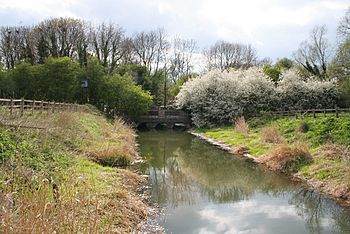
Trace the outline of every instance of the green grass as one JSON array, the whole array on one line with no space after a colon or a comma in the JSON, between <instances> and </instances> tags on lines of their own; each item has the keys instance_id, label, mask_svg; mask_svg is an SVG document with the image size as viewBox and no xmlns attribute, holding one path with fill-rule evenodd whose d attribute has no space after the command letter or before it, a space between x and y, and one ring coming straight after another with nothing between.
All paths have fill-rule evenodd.
<instances>
[{"instance_id":1,"label":"green grass","mask_svg":"<svg viewBox=\"0 0 350 234\"><path fill-rule=\"evenodd\" d=\"M233 127L223 127L211 129L197 129L196 131L200 133L202 133L206 136L223 142L234 147L237 146L245 146L249 148L249 152L254 155L256 156L260 156L264 154L270 149L270 145L264 143L260 141L260 135L257 133L251 133L247 136L242 135L233 131Z\"/></svg>"}]
</instances>

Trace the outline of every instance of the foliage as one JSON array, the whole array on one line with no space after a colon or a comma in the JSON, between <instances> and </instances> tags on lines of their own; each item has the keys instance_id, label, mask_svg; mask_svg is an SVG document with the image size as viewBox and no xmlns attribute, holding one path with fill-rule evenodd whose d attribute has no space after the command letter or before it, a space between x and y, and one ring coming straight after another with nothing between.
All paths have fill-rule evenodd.
<instances>
[{"instance_id":1,"label":"foliage","mask_svg":"<svg viewBox=\"0 0 350 234\"><path fill-rule=\"evenodd\" d=\"M274 83L277 83L279 80L280 74L281 76L281 71L277 68L274 67L269 64L266 64L263 68L263 72L268 76L269 76Z\"/></svg>"},{"instance_id":2,"label":"foliage","mask_svg":"<svg viewBox=\"0 0 350 234\"><path fill-rule=\"evenodd\" d=\"M306 109L329 108L334 108L338 95L337 87L335 82L331 81L320 81L311 77L310 77L308 81L303 81L302 77L294 70L287 70L282 76L282 80L280 81L276 91L278 99L277 101L278 105L278 109L290 110L297 109L302 110Z\"/></svg>"},{"instance_id":3,"label":"foliage","mask_svg":"<svg viewBox=\"0 0 350 234\"><path fill-rule=\"evenodd\" d=\"M324 82L315 80L305 81L293 70L287 70L282 76L282 78L277 87L261 70L254 68L247 70L240 70L225 72L212 71L197 78L191 79L182 86L182 88L176 98L176 103L179 108L187 109L191 114L193 123L197 126L212 126L218 124L229 123L231 119L241 116L249 117L257 114L261 111L295 109L323 108L328 107L334 107L337 95L336 85L332 82Z\"/></svg>"},{"instance_id":4,"label":"foliage","mask_svg":"<svg viewBox=\"0 0 350 234\"><path fill-rule=\"evenodd\" d=\"M338 102L339 106L344 107L349 107L350 105L350 38L340 44L336 52L336 54L329 69L329 76L338 80L340 95L339 101Z\"/></svg>"},{"instance_id":5,"label":"foliage","mask_svg":"<svg viewBox=\"0 0 350 234\"><path fill-rule=\"evenodd\" d=\"M152 97L149 93L142 90L141 86L135 85L132 78L128 75L121 76L117 74L112 75L104 77L100 89L104 91L99 93L99 101L104 104L106 108L110 110L114 109L117 113L131 117L134 117L148 110L152 103Z\"/></svg>"}]
</instances>

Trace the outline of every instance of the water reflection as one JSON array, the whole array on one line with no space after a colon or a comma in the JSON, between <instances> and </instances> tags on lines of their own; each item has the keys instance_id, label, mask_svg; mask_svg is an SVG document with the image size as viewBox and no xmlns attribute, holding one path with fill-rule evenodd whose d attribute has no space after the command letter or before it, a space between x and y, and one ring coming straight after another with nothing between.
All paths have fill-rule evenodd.
<instances>
[{"instance_id":1,"label":"water reflection","mask_svg":"<svg viewBox=\"0 0 350 234\"><path fill-rule=\"evenodd\" d=\"M148 172L153 186L151 191L152 199L166 209L167 214L164 218L164 226L174 233L234 233L246 231L250 233L280 233L280 230L286 230L285 233L326 233L330 232L350 233L349 214L331 201L323 198L317 193L307 191L287 179L268 171L257 165L238 158L215 148L188 134L171 132L149 132L140 134L139 141L142 155L146 158L148 163L144 165L144 170ZM292 229L286 229L289 225Z\"/></svg>"}]
</instances>

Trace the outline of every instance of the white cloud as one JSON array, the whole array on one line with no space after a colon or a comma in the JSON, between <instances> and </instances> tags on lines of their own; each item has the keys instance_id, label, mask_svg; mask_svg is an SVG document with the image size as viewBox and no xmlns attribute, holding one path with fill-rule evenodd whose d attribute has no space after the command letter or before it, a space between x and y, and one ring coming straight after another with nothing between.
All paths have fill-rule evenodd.
<instances>
[{"instance_id":1,"label":"white cloud","mask_svg":"<svg viewBox=\"0 0 350 234\"><path fill-rule=\"evenodd\" d=\"M192 38L198 41L199 46L207 46L221 39L229 41L251 43L262 51L261 57L269 56L274 57L281 55L290 56L292 50L295 50L299 42L305 39L308 31L316 24L326 24L334 28L342 15L350 4L348 0L293 0L287 1L271 0L158 0L61 0L0 0L0 22L15 24L22 21L26 24L32 24L44 19L63 16L78 17L90 21L113 21L124 27L127 32L131 33L137 30L148 30L163 26L171 35L178 35L187 39ZM275 49L277 39L278 40L279 50ZM286 44L282 41L291 41ZM335 33L335 29L331 32Z\"/></svg>"}]
</instances>

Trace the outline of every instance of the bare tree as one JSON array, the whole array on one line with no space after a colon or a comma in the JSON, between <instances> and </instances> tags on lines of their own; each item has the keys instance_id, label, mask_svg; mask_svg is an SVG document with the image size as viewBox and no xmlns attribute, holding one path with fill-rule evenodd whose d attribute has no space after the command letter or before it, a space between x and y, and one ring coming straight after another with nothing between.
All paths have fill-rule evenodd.
<instances>
[{"instance_id":1,"label":"bare tree","mask_svg":"<svg viewBox=\"0 0 350 234\"><path fill-rule=\"evenodd\" d=\"M339 23L337 28L338 34L346 40L350 38L350 7L349 7L345 14L345 15Z\"/></svg>"},{"instance_id":2,"label":"bare tree","mask_svg":"<svg viewBox=\"0 0 350 234\"><path fill-rule=\"evenodd\" d=\"M124 39L122 44L123 50L123 55L120 61L121 64L133 64L137 63L137 60L136 55L134 49L133 42L132 38L127 37L127 38Z\"/></svg>"},{"instance_id":3,"label":"bare tree","mask_svg":"<svg viewBox=\"0 0 350 234\"><path fill-rule=\"evenodd\" d=\"M328 64L328 60L330 56L330 46L326 37L326 33L327 31L325 26L317 26L311 31L309 40L305 41L301 43L298 50L294 54L294 58L298 64L299 64L306 70L313 75L318 76L316 77L325 78Z\"/></svg>"},{"instance_id":4,"label":"bare tree","mask_svg":"<svg viewBox=\"0 0 350 234\"><path fill-rule=\"evenodd\" d=\"M17 62L25 60L29 62L34 63L34 58L33 43L30 36L31 27L19 26L21 27L4 27L0 28L0 53L2 58L2 62L4 63L6 68L14 68Z\"/></svg>"},{"instance_id":5,"label":"bare tree","mask_svg":"<svg viewBox=\"0 0 350 234\"><path fill-rule=\"evenodd\" d=\"M103 23L96 27L92 27L90 36L91 40L91 49L94 55L98 58L102 65L109 68L109 72L112 72L116 66L123 56L123 50L124 52L123 46L124 32L122 28L117 25L111 23L107 24Z\"/></svg>"},{"instance_id":6,"label":"bare tree","mask_svg":"<svg viewBox=\"0 0 350 234\"><path fill-rule=\"evenodd\" d=\"M196 45L196 41L192 40L186 40L179 38L175 38L172 43L172 47L171 54L169 60L169 62L168 73L173 82L174 82L182 76L190 74L193 68L192 59L193 54L197 48Z\"/></svg>"},{"instance_id":7,"label":"bare tree","mask_svg":"<svg viewBox=\"0 0 350 234\"><path fill-rule=\"evenodd\" d=\"M164 29L158 29L147 32L141 32L134 35L133 42L133 46L138 62L144 66L147 67L150 72L155 71L153 72L157 73L159 69L161 64L166 65L167 55L169 47L169 43L166 38L166 34Z\"/></svg>"},{"instance_id":8,"label":"bare tree","mask_svg":"<svg viewBox=\"0 0 350 234\"><path fill-rule=\"evenodd\" d=\"M34 45L36 57L36 62L43 63L47 57L63 57L65 56L74 58L79 60L81 64L86 63L86 50L88 41L87 40L87 27L85 22L78 19L70 18L56 18L43 21L33 28L31 35L32 40Z\"/></svg>"},{"instance_id":9,"label":"bare tree","mask_svg":"<svg viewBox=\"0 0 350 234\"><path fill-rule=\"evenodd\" d=\"M219 69L222 71L227 70L231 68L248 68L256 64L257 60L256 51L251 45L246 45L238 43L233 43L222 41L218 41L212 46L207 49L205 49L203 53L206 58L207 62L207 69L210 70L215 69Z\"/></svg>"}]
</instances>

